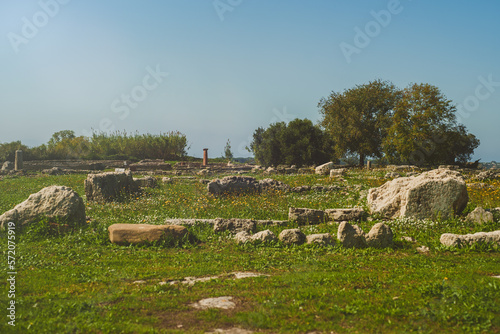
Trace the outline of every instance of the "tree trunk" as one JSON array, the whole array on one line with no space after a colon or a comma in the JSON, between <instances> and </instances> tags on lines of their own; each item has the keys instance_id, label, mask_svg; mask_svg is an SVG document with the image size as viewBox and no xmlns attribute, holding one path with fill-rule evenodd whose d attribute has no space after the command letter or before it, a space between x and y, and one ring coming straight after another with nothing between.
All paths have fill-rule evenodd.
<instances>
[{"instance_id":1,"label":"tree trunk","mask_svg":"<svg viewBox=\"0 0 500 334\"><path fill-rule=\"evenodd\" d=\"M365 163L365 154L360 153L359 158L359 165L360 167L364 167Z\"/></svg>"}]
</instances>

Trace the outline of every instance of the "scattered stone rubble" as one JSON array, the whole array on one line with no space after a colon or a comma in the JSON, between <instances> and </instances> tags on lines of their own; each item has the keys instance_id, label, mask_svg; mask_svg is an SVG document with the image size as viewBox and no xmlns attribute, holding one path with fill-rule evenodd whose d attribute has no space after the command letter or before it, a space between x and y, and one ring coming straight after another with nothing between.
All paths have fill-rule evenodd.
<instances>
[{"instance_id":1,"label":"scattered stone rubble","mask_svg":"<svg viewBox=\"0 0 500 334\"><path fill-rule=\"evenodd\" d=\"M214 224L214 232L217 233L228 231L234 234L244 231L248 233L253 233L256 229L257 222L255 220L247 219L240 219L236 218L230 219L226 219L216 218Z\"/></svg>"},{"instance_id":2,"label":"scattered stone rubble","mask_svg":"<svg viewBox=\"0 0 500 334\"><path fill-rule=\"evenodd\" d=\"M440 241L444 246L455 247L469 246L475 244L495 244L500 245L500 230L490 232L480 232L472 234L460 235L447 233L440 236Z\"/></svg>"},{"instance_id":3,"label":"scattered stone rubble","mask_svg":"<svg viewBox=\"0 0 500 334\"><path fill-rule=\"evenodd\" d=\"M269 275L259 273L251 272L232 272L232 273L215 276L203 277L186 277L181 281L177 280L164 282L166 281L159 282L159 285L164 285L168 284L171 285L182 284L191 286L197 283L201 282L205 282L216 279L231 279L235 280L248 278L269 277Z\"/></svg>"},{"instance_id":4,"label":"scattered stone rubble","mask_svg":"<svg viewBox=\"0 0 500 334\"><path fill-rule=\"evenodd\" d=\"M500 174L497 170L493 169L490 169L479 173L475 178L478 180L485 180L492 179L492 180L500 178Z\"/></svg>"}]
</instances>

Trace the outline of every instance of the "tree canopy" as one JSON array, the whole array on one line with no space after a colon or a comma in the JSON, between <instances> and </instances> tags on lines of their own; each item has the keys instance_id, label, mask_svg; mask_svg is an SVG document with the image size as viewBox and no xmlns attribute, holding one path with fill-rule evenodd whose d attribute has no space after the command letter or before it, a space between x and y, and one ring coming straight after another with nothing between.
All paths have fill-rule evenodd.
<instances>
[{"instance_id":1,"label":"tree canopy","mask_svg":"<svg viewBox=\"0 0 500 334\"><path fill-rule=\"evenodd\" d=\"M382 143L391 122L391 115L395 104L401 94L391 82L376 80L363 85L358 85L341 93L332 92L328 98L321 99L318 106L323 117L321 123L335 143L335 150L339 155L358 154L360 165L364 165L365 156L383 157Z\"/></svg>"},{"instance_id":2,"label":"tree canopy","mask_svg":"<svg viewBox=\"0 0 500 334\"><path fill-rule=\"evenodd\" d=\"M413 84L402 91L402 95L395 106L391 124L385 137L383 145L387 160L391 162L405 162L418 165L426 163L435 164L444 163L449 164L457 162L466 162L479 144L479 140L473 135L467 132L465 126L456 123L456 107L440 91L437 87L427 84Z\"/></svg>"},{"instance_id":3,"label":"tree canopy","mask_svg":"<svg viewBox=\"0 0 500 334\"><path fill-rule=\"evenodd\" d=\"M456 107L440 91L437 87L427 84L413 84L403 90L397 89L391 82L376 80L364 85L358 85L341 93L332 92L328 98L322 98L318 106L323 117L321 124L330 135L335 143L335 148L340 157L355 154L359 155L360 165L363 165L366 156L382 158L391 163L432 164L466 162L479 144L479 140L467 131L464 125L457 124L455 115Z\"/></svg>"},{"instance_id":4,"label":"tree canopy","mask_svg":"<svg viewBox=\"0 0 500 334\"><path fill-rule=\"evenodd\" d=\"M334 156L333 143L330 137L324 131L307 119L295 119L287 124L283 122L271 124L266 130L260 127L255 130L250 148L258 162L266 166L276 166L281 164L301 166L305 165L320 164L331 160Z\"/></svg>"}]
</instances>

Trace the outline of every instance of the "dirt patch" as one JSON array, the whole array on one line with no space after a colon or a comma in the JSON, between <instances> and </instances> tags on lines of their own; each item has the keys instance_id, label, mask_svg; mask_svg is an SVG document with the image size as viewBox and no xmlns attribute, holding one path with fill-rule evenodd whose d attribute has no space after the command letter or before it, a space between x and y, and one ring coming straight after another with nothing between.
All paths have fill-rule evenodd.
<instances>
[{"instance_id":1,"label":"dirt patch","mask_svg":"<svg viewBox=\"0 0 500 334\"><path fill-rule=\"evenodd\" d=\"M186 305L186 309L181 311L176 310L174 311L161 311L151 315L152 316L158 318L158 323L157 328L164 329L173 329L190 331L191 330L195 330L213 332L217 329L243 328L236 317L237 313L249 312L254 308L252 304L241 298L233 298L232 300L236 305L236 307L232 309L217 309L201 310L195 309L188 305Z\"/></svg>"}]
</instances>

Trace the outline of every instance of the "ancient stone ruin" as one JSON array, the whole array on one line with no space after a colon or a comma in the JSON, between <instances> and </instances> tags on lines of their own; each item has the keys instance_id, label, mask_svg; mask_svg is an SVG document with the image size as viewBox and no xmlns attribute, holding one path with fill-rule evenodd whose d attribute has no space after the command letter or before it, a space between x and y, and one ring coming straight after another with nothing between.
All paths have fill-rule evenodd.
<instances>
[{"instance_id":1,"label":"ancient stone ruin","mask_svg":"<svg viewBox=\"0 0 500 334\"><path fill-rule=\"evenodd\" d=\"M138 184L133 179L132 175L129 170L128 172L109 172L98 174L89 174L84 182L85 188L85 193L88 201L95 201L106 202L118 200L124 197L139 190Z\"/></svg>"},{"instance_id":2,"label":"ancient stone ruin","mask_svg":"<svg viewBox=\"0 0 500 334\"><path fill-rule=\"evenodd\" d=\"M168 225L132 224L114 224L108 227L110 242L121 245L127 245L131 244L138 245L148 243L157 242L163 240L176 241L180 241L187 235L188 231L185 227L182 226Z\"/></svg>"},{"instance_id":3,"label":"ancient stone ruin","mask_svg":"<svg viewBox=\"0 0 500 334\"><path fill-rule=\"evenodd\" d=\"M24 227L42 218L53 219L59 223L66 223L72 226L83 226L86 222L85 206L82 198L75 191L68 187L55 185L44 188L38 192L30 195L27 200L15 206L13 209L6 212L0 216L0 222L2 230L8 222L14 222L17 226Z\"/></svg>"},{"instance_id":4,"label":"ancient stone ruin","mask_svg":"<svg viewBox=\"0 0 500 334\"><path fill-rule=\"evenodd\" d=\"M423 173L418 176L396 178L377 188L370 189L368 193L367 202L370 207L372 214L379 214L387 218L412 217L420 219L441 217L443 219L447 219L455 215L459 215L467 205L468 199L467 187L464 180L459 172L446 169L438 169Z\"/></svg>"}]
</instances>

